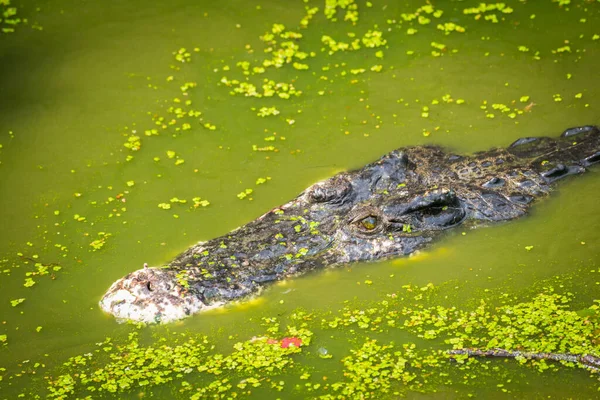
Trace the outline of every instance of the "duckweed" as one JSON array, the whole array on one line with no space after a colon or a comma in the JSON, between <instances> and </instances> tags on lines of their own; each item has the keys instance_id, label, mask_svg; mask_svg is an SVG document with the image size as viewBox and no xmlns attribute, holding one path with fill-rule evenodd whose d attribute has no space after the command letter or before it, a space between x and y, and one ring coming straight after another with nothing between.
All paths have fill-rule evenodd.
<instances>
[{"instance_id":1,"label":"duckweed","mask_svg":"<svg viewBox=\"0 0 600 400\"><path fill-rule=\"evenodd\" d=\"M281 112L274 107L261 107L258 112L257 115L261 117L271 116L272 115L274 116L279 114Z\"/></svg>"},{"instance_id":2,"label":"duckweed","mask_svg":"<svg viewBox=\"0 0 600 400\"><path fill-rule=\"evenodd\" d=\"M10 300L11 307L15 307L22 303L27 299L23 298L18 298L20 299Z\"/></svg>"},{"instance_id":3,"label":"duckweed","mask_svg":"<svg viewBox=\"0 0 600 400\"><path fill-rule=\"evenodd\" d=\"M235 386L243 390L249 382L254 387L261 386L267 377L294 367L294 362L290 356L302 351L301 347L272 345L266 336L234 344L232 353L226 355L213 353L214 345L210 344L206 336L201 335L183 334L170 338L169 345L166 338L160 338L155 345L142 346L139 342L137 332L132 332L127 343L114 343L110 337L100 343L95 351L71 358L63 364L63 369L70 371L54 377L47 377L49 398L63 399L77 393L107 392L111 393L124 392L140 387L161 385L191 374L201 374L213 378L212 383L193 389L191 385L183 383L184 391L193 390L192 398L202 398L214 390L218 392L231 390L233 386L228 384L223 391L223 381L218 377L223 374L237 374L239 383ZM306 345L310 344L311 332L303 328L288 327L288 331ZM98 367L98 360L106 359L105 354L109 359Z\"/></svg>"},{"instance_id":4,"label":"duckweed","mask_svg":"<svg viewBox=\"0 0 600 400\"><path fill-rule=\"evenodd\" d=\"M189 52L184 48L180 48L180 49L173 53L176 61L183 63L187 63L191 62L191 53Z\"/></svg>"},{"instance_id":5,"label":"duckweed","mask_svg":"<svg viewBox=\"0 0 600 400\"><path fill-rule=\"evenodd\" d=\"M268 176L264 178L261 177L257 178L256 183L256 185L260 185L265 183L269 180L271 180L271 177Z\"/></svg>"},{"instance_id":6,"label":"duckweed","mask_svg":"<svg viewBox=\"0 0 600 400\"><path fill-rule=\"evenodd\" d=\"M446 22L443 24L439 24L437 25L437 29L442 31L447 35L448 35L453 32L462 33L466 32L466 28L462 26L456 24L452 22Z\"/></svg>"},{"instance_id":7,"label":"duckweed","mask_svg":"<svg viewBox=\"0 0 600 400\"><path fill-rule=\"evenodd\" d=\"M35 285L37 283L31 278L26 278L24 283L23 286L26 287L31 287Z\"/></svg>"},{"instance_id":8,"label":"duckweed","mask_svg":"<svg viewBox=\"0 0 600 400\"><path fill-rule=\"evenodd\" d=\"M103 232L98 232L98 239L97 239L88 244L92 247L93 251L96 251L102 249L106 243L108 237L113 236L109 233Z\"/></svg>"},{"instance_id":9,"label":"duckweed","mask_svg":"<svg viewBox=\"0 0 600 400\"><path fill-rule=\"evenodd\" d=\"M358 20L358 6L354 0L325 0L324 15L325 13L326 18L335 22L337 19L338 10L346 10L344 17L344 21L349 21L354 25Z\"/></svg>"},{"instance_id":10,"label":"duckweed","mask_svg":"<svg viewBox=\"0 0 600 400\"><path fill-rule=\"evenodd\" d=\"M196 208L202 207L206 207L210 205L210 202L206 200L204 200L200 197L193 197L192 200L194 204L193 207Z\"/></svg>"},{"instance_id":11,"label":"duckweed","mask_svg":"<svg viewBox=\"0 0 600 400\"><path fill-rule=\"evenodd\" d=\"M422 287L405 285L400 293L394 293L364 309L347 306L334 315L319 316L298 309L290 315L287 328L280 332L281 324L277 318L264 318L265 334L234 344L231 353L217 353L206 336L192 333L171 334L147 345L141 345L136 332L131 333L126 343L115 343L110 337L97 345L97 350L68 359L58 374L47 375L49 398L62 398L97 392L125 393L140 387L162 385L176 380L181 382L180 392L197 399L218 393L234 397L244 395L248 387L261 387L270 382L272 389L283 390L285 386L284 376L296 375L299 380L308 381L306 385L297 385L296 389L312 397L316 395L326 398L380 398L383 393L397 395L411 391L434 391L438 385L464 384L466 378L472 386L478 383L468 376L478 362L465 356L454 355L436 346L419 348L413 343L385 343L348 328L355 326L364 332L381 333L400 329L414 334L415 338L442 343L449 349L475 348L484 350L497 348L527 352L600 355L600 349L594 338L600 326L600 308L596 303L580 311L569 310L574 296L555 294L551 288L525 302L511 302L507 296L499 296L502 304L493 306L483 299L475 309L460 310L455 307L425 306L422 302L437 297L437 289L430 284ZM344 374L339 380L328 381L323 384L309 381L313 377L305 363L313 353L320 358L330 359L335 357L323 347L311 347L311 341L321 341L326 332L315 336L319 324L322 329L350 331L355 343L337 359ZM517 363L532 366L542 372L556 367L541 360L518 358ZM464 377L452 373L453 368L465 372ZM579 366L570 362L560 362L563 367ZM479 376L487 370L479 367ZM498 384L498 390L502 391L504 384ZM280 341L271 338L285 337Z\"/></svg>"},{"instance_id":12,"label":"duckweed","mask_svg":"<svg viewBox=\"0 0 600 400\"><path fill-rule=\"evenodd\" d=\"M11 7L11 0L0 0L0 32L5 34L10 33L14 33L17 26L24 23L27 23L27 19L23 19L18 16L18 11L16 7Z\"/></svg>"},{"instance_id":13,"label":"duckweed","mask_svg":"<svg viewBox=\"0 0 600 400\"><path fill-rule=\"evenodd\" d=\"M238 199L242 200L247 197L251 194L253 193L253 189L248 188L243 191L237 194ZM250 200L251 200L250 196L249 199Z\"/></svg>"},{"instance_id":14,"label":"duckweed","mask_svg":"<svg viewBox=\"0 0 600 400\"><path fill-rule=\"evenodd\" d=\"M510 7L509 7L504 3L480 3L478 7L474 7L462 9L465 15L473 15L476 20L480 20L483 14L485 20L490 21L494 23L498 23L498 19L496 14L486 14L486 13L494 11L500 12L504 14L511 14L514 10Z\"/></svg>"},{"instance_id":15,"label":"duckweed","mask_svg":"<svg viewBox=\"0 0 600 400\"><path fill-rule=\"evenodd\" d=\"M137 151L141 149L141 144L140 137L138 136L133 135L128 137L127 142L124 143L124 147L125 147L133 151Z\"/></svg>"}]
</instances>

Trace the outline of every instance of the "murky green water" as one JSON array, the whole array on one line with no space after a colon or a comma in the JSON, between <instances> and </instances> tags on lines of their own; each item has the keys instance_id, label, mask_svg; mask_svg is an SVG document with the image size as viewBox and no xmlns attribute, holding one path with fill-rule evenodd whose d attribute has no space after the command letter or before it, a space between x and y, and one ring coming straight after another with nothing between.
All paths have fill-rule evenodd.
<instances>
[{"instance_id":1,"label":"murky green water","mask_svg":"<svg viewBox=\"0 0 600 400\"><path fill-rule=\"evenodd\" d=\"M309 185L342 170L359 167L396 148L416 144L438 144L464 153L505 145L522 136L559 135L566 127L599 123L600 1L506 1L512 12L494 10L466 15L463 10L480 5L478 1L430 1L442 15L419 12L426 19L407 21L426 1L359 1L359 23L344 22L341 10L336 22L325 19L322 1L174 1L166 2L16 1L16 7L30 22L0 37L0 218L2 225L0 248L0 335L7 335L0 349L0 398L45 396L46 376L58 377L67 358L94 351L107 336L123 341L136 327L118 324L98 309L97 301L112 282L146 262L154 266L167 262L193 243L221 235L291 199ZM346 300L360 308L410 284L442 287L432 303L467 308L505 292L525 300L551 285L559 293L574 293L574 309L590 306L600 290L598 194L600 185L597 170L561 184L553 197L539 203L526 219L465 232L454 232L418 257L324 271L270 288L257 300L196 316L169 327L143 327L140 334L151 344L168 331L204 333L226 354L234 343L266 332L260 325L262 317L288 318L298 307L323 315L340 309ZM600 385L583 370L564 368L542 374L510 360L487 363L495 368L468 385L449 384L423 394L396 388L409 396L462 398L470 394L493 399L508 390L511 397L594 398ZM246 78L237 62L270 59L260 38L276 22L304 36L296 42L307 55L308 70L297 70L290 64L248 76L259 88L264 78L292 84L302 94L288 98L233 96L224 81ZM315 333L312 344L294 360L312 371L311 385L343 378L341 359L372 333L320 330L318 321L308 325ZM287 382L282 392L271 391L266 384L252 391L253 398L308 398L326 394L298 379L299 373L288 370L272 379ZM322 35L350 43L370 30L380 31L387 43L380 47L330 53ZM170 397L179 391L180 381L104 395L109 398ZM382 341L417 342L426 348L443 346L441 341L427 342L403 330L377 335ZM307 28L298 29L306 7L320 7ZM202 112L201 116L178 118L168 107ZM452 22L466 31L445 33L436 26ZM278 116L257 117L260 107L277 107ZM327 347L333 359L316 358L318 347ZM194 196L210 201L210 206L193 208ZM179 62L175 54L183 47L191 56ZM35 275L37 261L47 267L47 275ZM142 145L134 152L123 145L136 142L137 135ZM192 375L185 379L201 386L204 378ZM254 192L243 200L235 196L248 188ZM97 240L105 244L96 252L90 244ZM187 204L169 203L173 197L187 200ZM159 203L172 204L169 210L158 208ZM261 178L271 177L264 185L255 184ZM23 302L13 307L10 301L23 298ZM73 397L86 397L85 388ZM180 89L187 81L197 85Z\"/></svg>"}]
</instances>

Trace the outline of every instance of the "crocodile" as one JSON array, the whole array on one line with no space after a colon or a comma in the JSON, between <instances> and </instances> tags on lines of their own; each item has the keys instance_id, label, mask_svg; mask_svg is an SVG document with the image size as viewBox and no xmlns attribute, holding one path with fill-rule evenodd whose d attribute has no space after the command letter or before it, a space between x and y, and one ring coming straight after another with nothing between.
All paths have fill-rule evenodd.
<instances>
[{"instance_id":1,"label":"crocodile","mask_svg":"<svg viewBox=\"0 0 600 400\"><path fill-rule=\"evenodd\" d=\"M592 165L600 162L600 130L594 126L581 126L568 129L557 138L529 137L519 139L506 148L498 148L469 155L459 155L434 146L416 146L397 149L358 170L343 172L309 187L294 199L223 236L193 245L163 267L144 267L125 276L112 284L100 302L100 307L121 321L128 320L149 323L165 323L258 294L267 285L322 268L350 263L379 260L408 255L426 246L452 228L459 226L470 228L523 216L531 205L551 192L555 182L565 177L583 173Z\"/></svg>"}]
</instances>

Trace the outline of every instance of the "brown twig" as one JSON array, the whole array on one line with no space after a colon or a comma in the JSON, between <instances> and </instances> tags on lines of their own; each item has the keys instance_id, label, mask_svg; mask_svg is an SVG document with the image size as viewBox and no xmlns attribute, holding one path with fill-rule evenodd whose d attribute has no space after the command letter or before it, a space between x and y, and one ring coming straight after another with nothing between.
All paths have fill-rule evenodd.
<instances>
[{"instance_id":1,"label":"brown twig","mask_svg":"<svg viewBox=\"0 0 600 400\"><path fill-rule=\"evenodd\" d=\"M447 351L449 355L466 355L470 357L497 357L512 358L523 357L527 359L561 361L575 363L593 371L600 371L600 358L592 355L569 354L561 353L543 353L516 351L510 351L503 349L492 349L488 350L474 349L455 349Z\"/></svg>"},{"instance_id":2,"label":"brown twig","mask_svg":"<svg viewBox=\"0 0 600 400\"><path fill-rule=\"evenodd\" d=\"M60 264L58 263L45 263L40 260L32 258L33 257L24 256L20 256L22 259L33 262L34 263L40 263L45 266L60 266Z\"/></svg>"}]
</instances>

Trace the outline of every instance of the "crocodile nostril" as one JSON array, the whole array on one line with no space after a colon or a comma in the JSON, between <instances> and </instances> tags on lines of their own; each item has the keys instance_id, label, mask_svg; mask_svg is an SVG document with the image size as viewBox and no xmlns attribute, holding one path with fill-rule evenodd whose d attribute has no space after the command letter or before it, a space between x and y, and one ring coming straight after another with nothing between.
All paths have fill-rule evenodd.
<instances>
[{"instance_id":1,"label":"crocodile nostril","mask_svg":"<svg viewBox=\"0 0 600 400\"><path fill-rule=\"evenodd\" d=\"M154 289L154 288L151 282L147 282L146 286L149 291L153 291Z\"/></svg>"}]
</instances>

